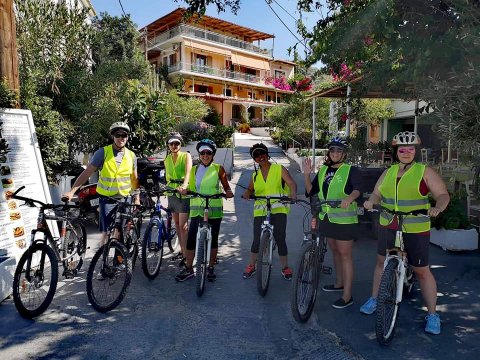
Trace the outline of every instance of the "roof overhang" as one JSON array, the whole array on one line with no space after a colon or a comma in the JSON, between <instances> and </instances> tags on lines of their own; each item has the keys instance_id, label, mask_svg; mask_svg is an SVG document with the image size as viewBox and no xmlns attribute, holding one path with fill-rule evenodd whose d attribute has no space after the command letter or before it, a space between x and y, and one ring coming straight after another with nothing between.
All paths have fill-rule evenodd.
<instances>
[{"instance_id":1,"label":"roof overhang","mask_svg":"<svg viewBox=\"0 0 480 360\"><path fill-rule=\"evenodd\" d=\"M227 32L242 37L246 41L265 40L270 38L274 38L274 35L262 32L210 16L204 15L200 17L198 14L194 14L186 21L191 24L196 24L210 29ZM184 16L187 10L183 8L179 8L175 10L140 29L140 32L144 31L149 34L162 32L174 27L181 23L185 22Z\"/></svg>"}]
</instances>

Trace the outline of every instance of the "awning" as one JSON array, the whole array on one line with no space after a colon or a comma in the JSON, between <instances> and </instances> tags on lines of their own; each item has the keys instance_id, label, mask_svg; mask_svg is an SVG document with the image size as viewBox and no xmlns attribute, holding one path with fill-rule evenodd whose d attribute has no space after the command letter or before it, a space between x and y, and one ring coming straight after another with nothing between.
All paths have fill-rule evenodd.
<instances>
[{"instance_id":1,"label":"awning","mask_svg":"<svg viewBox=\"0 0 480 360\"><path fill-rule=\"evenodd\" d=\"M231 51L227 49L222 48L218 48L214 46L208 45L190 40L189 39L185 39L185 47L190 48L198 52L199 51L204 51L212 53L220 54L221 55L229 56L231 55Z\"/></svg>"},{"instance_id":2,"label":"awning","mask_svg":"<svg viewBox=\"0 0 480 360\"><path fill-rule=\"evenodd\" d=\"M252 57L248 57L241 54L236 53L232 53L231 55L232 57L232 61L234 64L241 65L246 67L269 71L270 70L270 66L268 61L261 59L257 59Z\"/></svg>"}]
</instances>

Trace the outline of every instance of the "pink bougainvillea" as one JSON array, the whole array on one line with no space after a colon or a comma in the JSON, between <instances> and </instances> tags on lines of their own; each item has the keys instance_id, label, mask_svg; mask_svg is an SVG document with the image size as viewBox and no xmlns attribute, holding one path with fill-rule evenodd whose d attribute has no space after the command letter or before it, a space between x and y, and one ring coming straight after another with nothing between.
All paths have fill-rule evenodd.
<instances>
[{"instance_id":1,"label":"pink bougainvillea","mask_svg":"<svg viewBox=\"0 0 480 360\"><path fill-rule=\"evenodd\" d=\"M290 91L292 90L290 84L289 85L285 77L281 76L272 80L272 85L276 88L281 90L285 90Z\"/></svg>"},{"instance_id":2,"label":"pink bougainvillea","mask_svg":"<svg viewBox=\"0 0 480 360\"><path fill-rule=\"evenodd\" d=\"M346 122L348 120L348 116L347 113L342 113L342 115L340 117L341 121Z\"/></svg>"},{"instance_id":3,"label":"pink bougainvillea","mask_svg":"<svg viewBox=\"0 0 480 360\"><path fill-rule=\"evenodd\" d=\"M374 43L374 39L372 37L368 36L366 36L363 41L364 41L364 44L368 46L372 45Z\"/></svg>"},{"instance_id":4,"label":"pink bougainvillea","mask_svg":"<svg viewBox=\"0 0 480 360\"><path fill-rule=\"evenodd\" d=\"M334 82L347 81L354 79L354 78L360 74L360 69L363 65L364 64L360 61L355 63L355 65L349 67L347 64L343 63L340 65L340 69L338 73L337 73L332 69L330 69L330 73L332 77Z\"/></svg>"}]
</instances>

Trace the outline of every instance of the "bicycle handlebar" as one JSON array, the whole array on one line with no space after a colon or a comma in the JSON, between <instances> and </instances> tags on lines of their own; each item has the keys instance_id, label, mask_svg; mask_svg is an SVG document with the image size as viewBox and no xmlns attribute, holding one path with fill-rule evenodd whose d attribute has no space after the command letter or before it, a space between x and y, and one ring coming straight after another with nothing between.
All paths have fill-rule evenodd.
<instances>
[{"instance_id":1,"label":"bicycle handlebar","mask_svg":"<svg viewBox=\"0 0 480 360\"><path fill-rule=\"evenodd\" d=\"M47 204L41 201L34 199L16 195L26 187L22 186L14 192L11 196L12 199L20 200L25 202L25 204L31 207L35 207L35 204L39 204L42 209L68 209L79 208L79 206L77 205L59 204Z\"/></svg>"},{"instance_id":2,"label":"bicycle handlebar","mask_svg":"<svg viewBox=\"0 0 480 360\"><path fill-rule=\"evenodd\" d=\"M420 216L429 217L428 212L428 211L424 209L414 210L409 212L405 212L393 210L391 210L379 204L374 204L372 209L368 211L375 212L384 212L389 213L393 215L405 216L409 215Z\"/></svg>"},{"instance_id":3,"label":"bicycle handlebar","mask_svg":"<svg viewBox=\"0 0 480 360\"><path fill-rule=\"evenodd\" d=\"M202 194L194 191L189 191L191 190L187 191L187 195L189 195L199 197L206 199L217 199L222 197L225 198L228 196L224 193L221 193L209 195Z\"/></svg>"}]
</instances>

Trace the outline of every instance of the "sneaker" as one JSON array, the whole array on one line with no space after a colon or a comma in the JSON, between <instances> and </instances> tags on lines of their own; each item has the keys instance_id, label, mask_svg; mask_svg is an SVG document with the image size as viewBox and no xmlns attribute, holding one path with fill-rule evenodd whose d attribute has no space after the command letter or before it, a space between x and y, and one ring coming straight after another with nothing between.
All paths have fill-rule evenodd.
<instances>
[{"instance_id":1,"label":"sneaker","mask_svg":"<svg viewBox=\"0 0 480 360\"><path fill-rule=\"evenodd\" d=\"M334 284L330 284L332 285L324 285L322 288L322 290L326 292L343 291L344 289L344 287L335 287Z\"/></svg>"},{"instance_id":2,"label":"sneaker","mask_svg":"<svg viewBox=\"0 0 480 360\"><path fill-rule=\"evenodd\" d=\"M216 279L216 275L214 271L214 267L208 267L207 270L207 280L211 282L215 281Z\"/></svg>"},{"instance_id":3,"label":"sneaker","mask_svg":"<svg viewBox=\"0 0 480 360\"><path fill-rule=\"evenodd\" d=\"M186 258L182 257L179 263L178 267L186 267Z\"/></svg>"},{"instance_id":4,"label":"sneaker","mask_svg":"<svg viewBox=\"0 0 480 360\"><path fill-rule=\"evenodd\" d=\"M292 269L288 267L284 267L281 272L284 278L285 279L291 281L293 274Z\"/></svg>"},{"instance_id":5,"label":"sneaker","mask_svg":"<svg viewBox=\"0 0 480 360\"><path fill-rule=\"evenodd\" d=\"M348 301L346 301L342 298L339 299L332 304L332 308L333 307L337 309L340 309L345 308L353 304L353 297Z\"/></svg>"},{"instance_id":6,"label":"sneaker","mask_svg":"<svg viewBox=\"0 0 480 360\"><path fill-rule=\"evenodd\" d=\"M194 273L193 268L189 268L185 267L180 273L175 276L175 280L178 282L183 282L193 277L194 277Z\"/></svg>"},{"instance_id":7,"label":"sneaker","mask_svg":"<svg viewBox=\"0 0 480 360\"><path fill-rule=\"evenodd\" d=\"M175 261L183 258L183 256L182 252L180 252L176 254L170 258L173 261Z\"/></svg>"},{"instance_id":8,"label":"sneaker","mask_svg":"<svg viewBox=\"0 0 480 360\"><path fill-rule=\"evenodd\" d=\"M439 315L436 313L432 314L428 314L425 318L426 321L425 332L428 333L436 335L440 334L441 330L441 323Z\"/></svg>"},{"instance_id":9,"label":"sneaker","mask_svg":"<svg viewBox=\"0 0 480 360\"><path fill-rule=\"evenodd\" d=\"M369 315L373 314L376 310L377 304L377 299L373 297L371 297L361 306L360 311L360 312L364 314Z\"/></svg>"},{"instance_id":10,"label":"sneaker","mask_svg":"<svg viewBox=\"0 0 480 360\"><path fill-rule=\"evenodd\" d=\"M247 279L253 276L256 272L255 265L249 264L248 265L244 273L243 274L243 278L246 279Z\"/></svg>"}]
</instances>

